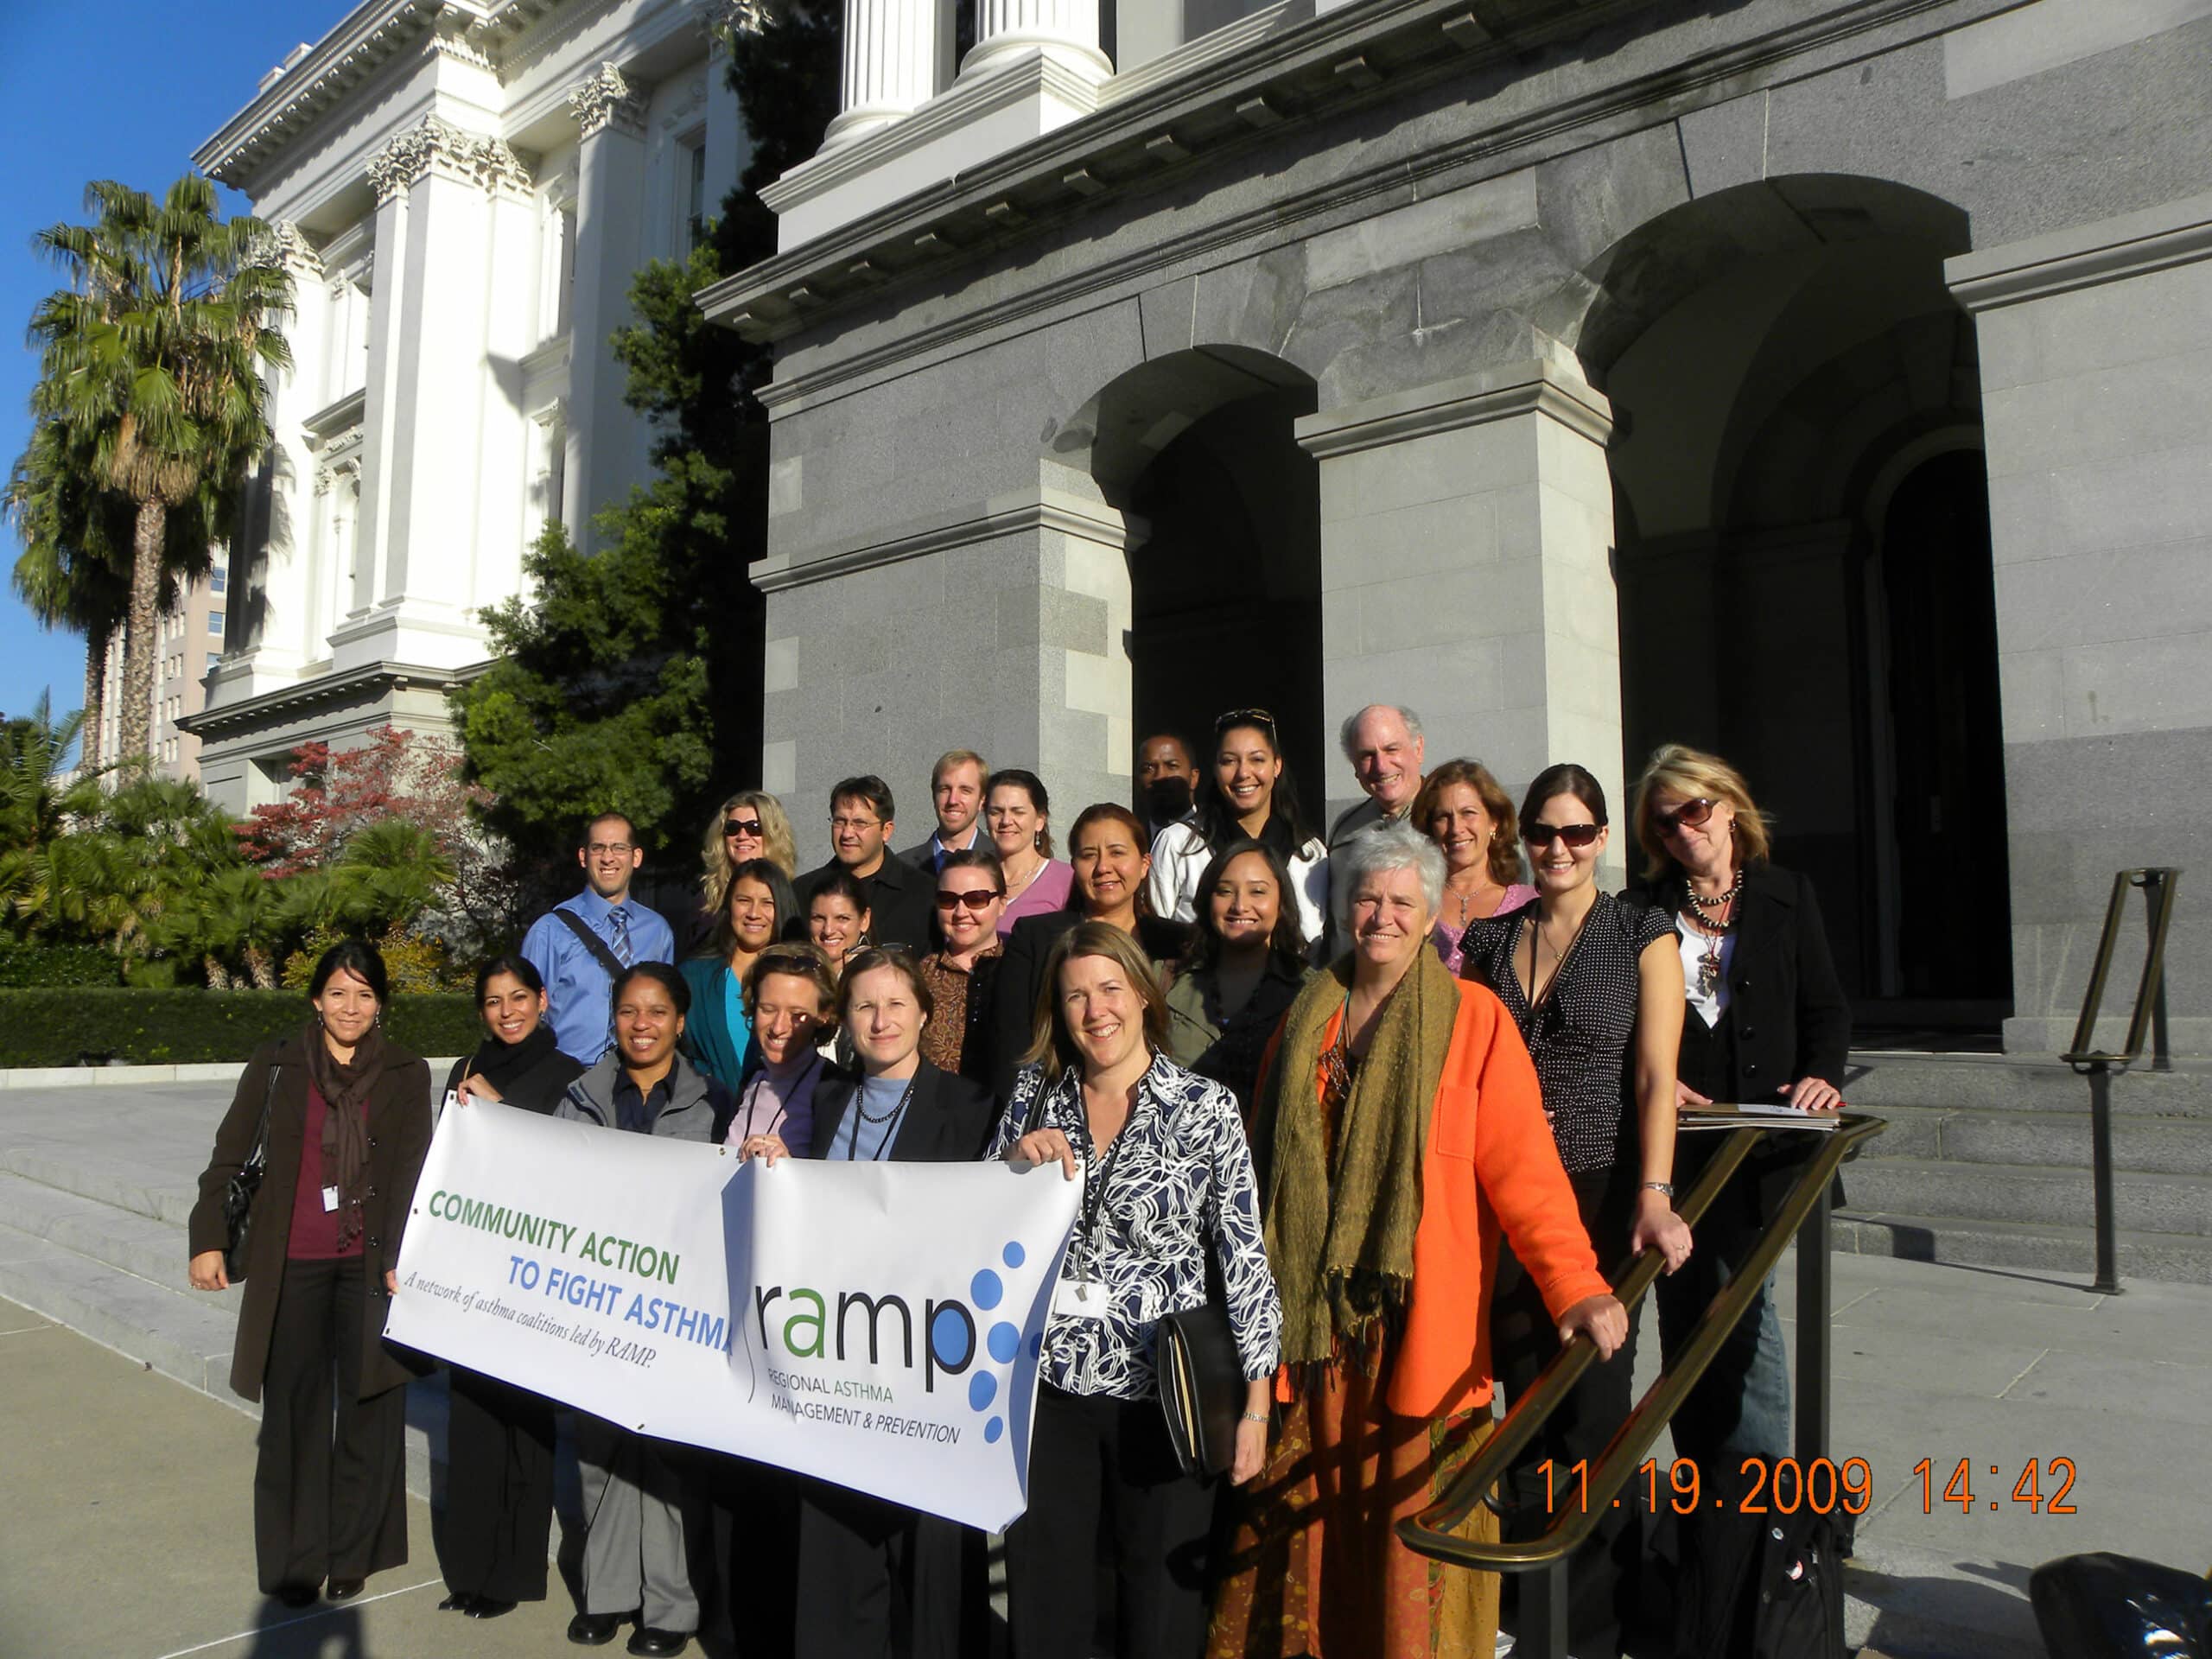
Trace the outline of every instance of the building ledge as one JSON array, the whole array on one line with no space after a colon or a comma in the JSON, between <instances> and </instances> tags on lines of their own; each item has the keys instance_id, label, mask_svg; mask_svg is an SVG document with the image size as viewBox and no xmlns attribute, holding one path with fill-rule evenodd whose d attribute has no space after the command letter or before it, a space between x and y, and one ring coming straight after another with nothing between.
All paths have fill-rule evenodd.
<instances>
[{"instance_id":1,"label":"building ledge","mask_svg":"<svg viewBox=\"0 0 2212 1659\"><path fill-rule=\"evenodd\" d=\"M361 424L365 414L365 386L357 388L303 418L301 423L302 429L312 439L321 442Z\"/></svg>"},{"instance_id":2,"label":"building ledge","mask_svg":"<svg viewBox=\"0 0 2212 1659\"><path fill-rule=\"evenodd\" d=\"M385 690L419 687L442 692L473 679L490 665L487 661L456 670L399 664L380 664L334 674L182 716L175 723L181 731L207 740L216 740L236 731L273 724L332 702L353 702Z\"/></svg>"},{"instance_id":3,"label":"building ledge","mask_svg":"<svg viewBox=\"0 0 2212 1659\"><path fill-rule=\"evenodd\" d=\"M1294 1L1225 28L1226 49L1214 49L1206 35L1102 87L1096 112L865 214L703 290L698 301L709 317L757 341L784 339L849 308L973 261L981 253L1028 240L1115 195L1133 194L1181 178L1183 168L1263 145L1284 124L1315 122L1492 60L1516 57L1658 6L1656 0L1594 0L1567 8L1537 0L1508 0L1485 5L1479 22L1464 0L1366 0L1310 16L1310 0ZM894 149L899 124L856 143L854 150ZM1346 179L1341 188L1353 194L1378 188L1374 181ZM1457 145L1433 159L1438 168L1457 162ZM1496 142L1498 135L1474 133L1466 147Z\"/></svg>"}]
</instances>

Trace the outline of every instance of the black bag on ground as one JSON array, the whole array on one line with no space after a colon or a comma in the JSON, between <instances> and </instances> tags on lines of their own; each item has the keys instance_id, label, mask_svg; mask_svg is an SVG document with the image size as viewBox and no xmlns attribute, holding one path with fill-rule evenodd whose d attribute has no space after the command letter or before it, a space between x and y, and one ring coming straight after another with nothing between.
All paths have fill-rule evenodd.
<instances>
[{"instance_id":1,"label":"black bag on ground","mask_svg":"<svg viewBox=\"0 0 2212 1659\"><path fill-rule=\"evenodd\" d=\"M2052 1654L2081 1659L2212 1659L2212 1580L2144 1560L2101 1552L2065 1557L2036 1568L2029 1580L2029 1595L2045 1646Z\"/></svg>"},{"instance_id":2,"label":"black bag on ground","mask_svg":"<svg viewBox=\"0 0 2212 1659\"><path fill-rule=\"evenodd\" d=\"M1677 1591L1675 1651L1680 1659L1845 1659L1841 1547L1836 1516L1802 1509L1794 1515L1742 1513L1731 1505L1700 1516L1682 1534L1684 1560Z\"/></svg>"},{"instance_id":3,"label":"black bag on ground","mask_svg":"<svg viewBox=\"0 0 2212 1659\"><path fill-rule=\"evenodd\" d=\"M270 1067L264 1105L254 1145L245 1163L230 1176L224 1192L223 1209L226 1241L224 1252L226 1277L235 1285L245 1277L252 1207L265 1173L268 1132L274 1093L281 1068L273 1064Z\"/></svg>"}]
</instances>

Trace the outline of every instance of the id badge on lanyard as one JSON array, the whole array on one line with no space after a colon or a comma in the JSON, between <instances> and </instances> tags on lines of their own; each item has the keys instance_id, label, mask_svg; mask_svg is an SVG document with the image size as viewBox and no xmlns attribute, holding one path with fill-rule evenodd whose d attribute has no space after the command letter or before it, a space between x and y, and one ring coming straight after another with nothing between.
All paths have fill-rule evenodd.
<instances>
[{"instance_id":1,"label":"id badge on lanyard","mask_svg":"<svg viewBox=\"0 0 2212 1659\"><path fill-rule=\"evenodd\" d=\"M1051 1311L1064 1318L1100 1319L1107 1316L1108 1290L1098 1262L1100 1237L1103 1228L1103 1193L1112 1161L1111 1154L1101 1162L1095 1187L1088 1179L1088 1160L1084 1172L1084 1196L1077 1231L1068 1255L1071 1271L1064 1274L1056 1288Z\"/></svg>"}]
</instances>

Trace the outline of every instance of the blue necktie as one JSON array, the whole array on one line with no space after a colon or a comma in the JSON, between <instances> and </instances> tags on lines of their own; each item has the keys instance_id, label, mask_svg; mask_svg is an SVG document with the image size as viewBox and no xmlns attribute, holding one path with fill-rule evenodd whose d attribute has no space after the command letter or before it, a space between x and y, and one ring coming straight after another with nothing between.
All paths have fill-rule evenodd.
<instances>
[{"instance_id":1,"label":"blue necktie","mask_svg":"<svg viewBox=\"0 0 2212 1659\"><path fill-rule=\"evenodd\" d=\"M629 937L628 921L626 906L617 906L609 910L609 919L613 935L612 951L625 968L632 965L634 959Z\"/></svg>"}]
</instances>

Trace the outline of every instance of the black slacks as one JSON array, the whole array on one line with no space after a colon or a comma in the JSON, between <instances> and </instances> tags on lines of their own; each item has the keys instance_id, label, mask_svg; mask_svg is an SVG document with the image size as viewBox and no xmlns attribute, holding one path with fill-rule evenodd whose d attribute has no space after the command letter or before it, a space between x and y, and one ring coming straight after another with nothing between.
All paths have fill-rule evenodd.
<instances>
[{"instance_id":1,"label":"black slacks","mask_svg":"<svg viewBox=\"0 0 2212 1659\"><path fill-rule=\"evenodd\" d=\"M444 1580L450 1591L504 1601L540 1600L546 1597L548 1551L554 1497L556 1433L552 1405L542 1396L456 1365L449 1372L448 1480L443 1538Z\"/></svg>"},{"instance_id":2,"label":"black slacks","mask_svg":"<svg viewBox=\"0 0 2212 1659\"><path fill-rule=\"evenodd\" d=\"M952 1659L983 1650L975 1638L988 1639L982 1621L983 1589L983 1535L960 1524L821 1481L801 1478L798 1491L796 1659Z\"/></svg>"},{"instance_id":3,"label":"black slacks","mask_svg":"<svg viewBox=\"0 0 2212 1659\"><path fill-rule=\"evenodd\" d=\"M332 1261L287 1261L276 1305L263 1387L263 1413L254 1487L257 1559L260 1587L265 1593L318 1586L326 1579L361 1579L407 1560L404 1479L404 1387L393 1387L366 1400L359 1399L365 1282L364 1262L359 1257Z\"/></svg>"},{"instance_id":4,"label":"black slacks","mask_svg":"<svg viewBox=\"0 0 2212 1659\"><path fill-rule=\"evenodd\" d=\"M798 1583L798 1520L796 1488L799 1477L777 1467L736 1456L701 1452L691 1474L704 1498L708 1516L694 1560L696 1581L709 1589L702 1598L701 1624L702 1647L710 1635L718 1647L743 1659L792 1659Z\"/></svg>"},{"instance_id":5,"label":"black slacks","mask_svg":"<svg viewBox=\"0 0 2212 1659\"><path fill-rule=\"evenodd\" d=\"M1632 1318L1626 1342L1610 1361L1588 1367L1502 1487L1501 1534L1508 1541L1534 1537L1545 1530L1552 1513L1580 1502L1580 1478L1572 1467L1580 1459L1593 1465L1630 1409L1637 1332ZM1618 1511L1608 1507L1592 1537L1570 1558L1570 1632L1578 1651L1618 1652L1621 1624L1636 1606L1643 1528L1636 1506L1625 1499ZM1520 1399L1558 1350L1557 1328L1534 1281L1502 1240L1491 1324L1494 1373L1506 1388L1509 1406ZM1570 1176L1581 1221L1596 1252L1599 1270L1611 1277L1625 1259L1637 1193L1637 1166L1618 1163L1608 1169ZM1542 1465L1551 1461L1549 1492Z\"/></svg>"},{"instance_id":6,"label":"black slacks","mask_svg":"<svg viewBox=\"0 0 2212 1659\"><path fill-rule=\"evenodd\" d=\"M1205 1637L1214 1491L1211 1484L1179 1471L1158 1401L1077 1395L1040 1383L1030 1452L1028 1509L1005 1535L1012 1659L1090 1659L1096 1614L1094 1568L1101 1526L1110 1529L1116 1592L1115 1650L1118 1659L1193 1659Z\"/></svg>"}]
</instances>

